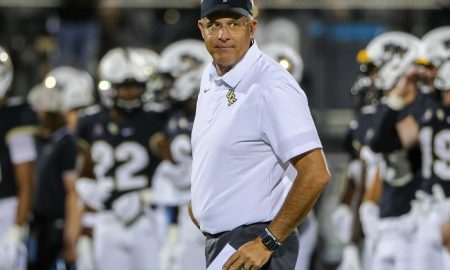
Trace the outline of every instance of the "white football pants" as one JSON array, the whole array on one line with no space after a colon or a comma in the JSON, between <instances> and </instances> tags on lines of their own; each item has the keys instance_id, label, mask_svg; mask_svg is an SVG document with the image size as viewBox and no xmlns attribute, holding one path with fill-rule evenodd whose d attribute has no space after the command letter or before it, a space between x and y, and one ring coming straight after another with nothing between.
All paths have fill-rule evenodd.
<instances>
[{"instance_id":1,"label":"white football pants","mask_svg":"<svg viewBox=\"0 0 450 270\"><path fill-rule=\"evenodd\" d=\"M308 223L308 225L304 231L299 231L299 253L296 264L295 270L309 270L312 256L316 246L318 235L319 228L317 219L313 211L311 211L306 218Z\"/></svg>"},{"instance_id":2,"label":"white football pants","mask_svg":"<svg viewBox=\"0 0 450 270\"><path fill-rule=\"evenodd\" d=\"M160 244L154 215L151 211L143 216L130 226L126 227L109 211L105 211L98 214L94 230L94 257L97 270L159 270L159 258Z\"/></svg>"}]
</instances>

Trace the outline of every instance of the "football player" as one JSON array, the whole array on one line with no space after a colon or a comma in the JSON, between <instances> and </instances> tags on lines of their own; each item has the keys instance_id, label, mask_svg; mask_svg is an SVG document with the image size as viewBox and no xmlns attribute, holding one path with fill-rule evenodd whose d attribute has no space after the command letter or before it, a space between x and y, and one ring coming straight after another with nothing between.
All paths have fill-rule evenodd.
<instances>
[{"instance_id":1,"label":"football player","mask_svg":"<svg viewBox=\"0 0 450 270\"><path fill-rule=\"evenodd\" d=\"M375 233L377 240L374 251L371 269L409 269L410 234L406 229L403 218L410 210L410 204L420 184L421 179L418 168L420 163L420 152L418 147L407 149L402 146L395 131L404 123L406 117L411 114L412 109L408 107L398 111L393 115L389 115L392 105L388 97L384 103L379 105L371 137L367 139L372 150L383 155L383 165L381 171L382 184L379 201L366 201L361 207L362 221L372 220L366 216L377 212L378 223ZM376 78L376 85L383 90L386 95L390 95L397 85L401 82L400 78L412 67L419 54L421 41L414 36L401 32L389 32L378 36L368 48L372 55L380 54L379 63L380 69ZM378 204L378 211L366 211L370 208L370 203ZM372 232L369 223L362 226ZM386 128L387 122L394 128ZM373 191L369 188L368 193Z\"/></svg>"},{"instance_id":2,"label":"football player","mask_svg":"<svg viewBox=\"0 0 450 270\"><path fill-rule=\"evenodd\" d=\"M162 269L203 269L207 267L204 257L204 237L192 223L188 214L188 203L190 199L190 172L192 163L190 140L201 74L202 69L210 57L201 41L188 39L175 42L171 44L162 51L160 70L171 76L174 80L173 84L166 90L172 104L169 116L164 129L164 137L167 138L170 158L163 161L158 167L153 178L155 189L155 198L158 205L166 213L160 222L162 229L161 233L164 240L162 252Z\"/></svg>"},{"instance_id":3,"label":"football player","mask_svg":"<svg viewBox=\"0 0 450 270\"><path fill-rule=\"evenodd\" d=\"M362 161L362 165L359 169L364 188L360 190L361 194L366 193L359 201L364 201L356 215L361 221L365 237L364 242L363 264L359 264L358 246L346 246L340 269L390 269L389 267L397 267L392 269L403 269L405 262L404 258L406 241L394 226L389 226L391 217L397 217L408 212L408 204L414 196L414 192L420 179L411 180L409 166L400 166L408 163L403 152L394 152L391 147L386 151L378 149L372 145L380 138L386 138L385 130L379 128L378 122L383 113L383 105L378 105L378 99L374 99L371 121L362 124L368 124L362 136L358 136L361 140L360 146L365 145L359 149L358 154ZM373 66L374 72L369 79L377 89L387 92L394 87L400 77L410 67L418 53L419 40L413 36L403 32L388 32L378 36L367 45L364 57ZM390 170L384 170L380 164L393 159ZM383 161L373 150L384 153ZM396 252L386 252L387 247L395 247ZM403 190L402 186L409 183L409 187ZM352 238L357 235L355 229ZM387 230L380 230L384 226ZM354 229L357 224L353 222ZM385 140L381 142L392 142ZM382 189L381 194L377 194Z\"/></svg>"},{"instance_id":4,"label":"football player","mask_svg":"<svg viewBox=\"0 0 450 270\"><path fill-rule=\"evenodd\" d=\"M99 62L100 92L108 91L109 107L102 107L89 113L79 120L76 134L89 145L95 179L78 179L77 186L80 196L85 203L98 211L94 228L94 254L96 269L120 270L125 269L147 270L152 269L159 269L159 253L160 245L153 211L149 206L151 199L150 191L152 174L160 159L155 155L155 141L164 121L160 114L147 110L145 106L145 94L146 84L154 69L135 48L115 48L106 53Z\"/></svg>"},{"instance_id":5,"label":"football player","mask_svg":"<svg viewBox=\"0 0 450 270\"><path fill-rule=\"evenodd\" d=\"M369 134L375 119L381 91L375 87L375 80L378 70L374 63L374 59L369 58L367 50L361 50L357 56L357 61L360 65L360 75L351 90L356 115L355 119L350 122L347 134L344 140L344 145L350 156L351 160L347 168L346 177L346 185L341 196L340 203L332 213L331 220L335 229L338 238L344 246L342 262L340 266L341 269L360 269L364 265L369 264L369 256L364 255L370 252L370 238L363 239L360 218L358 209L361 204L365 190L367 185L370 185L377 170L380 159L370 149L367 145L366 139ZM358 247L364 239L364 252L361 261Z\"/></svg>"},{"instance_id":6,"label":"football player","mask_svg":"<svg viewBox=\"0 0 450 270\"><path fill-rule=\"evenodd\" d=\"M75 165L75 144L68 134L63 116L60 112L61 98L61 91L53 87L49 88L44 85L38 85L29 92L28 98L29 102L33 108L39 115L39 132L37 138L38 152L38 156L36 164L36 189L33 207L33 217L31 225L31 237L36 239L37 245L37 252L35 258L30 261L30 269L48 269L55 264L62 250L62 239L64 224L64 199L65 193L64 184L71 181ZM67 154L63 157L62 153Z\"/></svg>"},{"instance_id":7,"label":"football player","mask_svg":"<svg viewBox=\"0 0 450 270\"><path fill-rule=\"evenodd\" d=\"M37 117L27 104L22 98L11 96L11 85L13 78L13 68L11 58L4 48L0 46L0 162L0 269L26 269L26 249L23 243L26 236L27 225L30 212L33 192L34 164L37 154L33 135L36 131Z\"/></svg>"},{"instance_id":8,"label":"football player","mask_svg":"<svg viewBox=\"0 0 450 270\"><path fill-rule=\"evenodd\" d=\"M417 206L417 202L413 201L414 195L419 187L427 192L431 193L432 182L428 181L429 175L424 174L424 170L430 166L430 145L423 145L432 141L423 127L423 123L429 121L436 110L436 103L432 98L433 94L430 90L436 73L434 67L440 65L435 60L429 64L419 59L416 65L410 66L408 70L399 75L396 84L386 97L386 106L380 111L380 119L371 145L373 149L384 154L387 165L384 176L383 190L381 196L380 216L389 218L381 219L379 231L385 237L386 241L381 241L382 245L378 254L385 254L378 261L375 255L375 269L385 269L388 265L392 265L392 258L396 258L394 266L402 266L411 269L422 269L430 263L434 264L436 269L442 269L442 260L435 259L429 260L423 259L433 254L433 248L429 244L427 248L420 248L423 236L428 239L429 233L420 233L425 227L427 232L433 231L429 227L434 227L434 231L438 231L438 226L428 224L434 218L428 217L420 217L417 224L417 213L424 213L417 207L413 207L410 212L406 214L410 209L412 204ZM427 208L428 200L424 203L422 199L420 208ZM435 43L433 47L440 47L439 43ZM427 45L424 37L421 43ZM391 205L392 207L382 207L384 201L385 206ZM410 250L410 252L404 252L400 250ZM387 135L392 139L386 140ZM421 145L417 144L420 138ZM428 55L429 60L434 59ZM395 214L390 216L389 212ZM400 243L404 243L401 248Z\"/></svg>"},{"instance_id":9,"label":"football player","mask_svg":"<svg viewBox=\"0 0 450 270\"><path fill-rule=\"evenodd\" d=\"M89 219L89 214L82 216L83 210L79 203L78 195L75 189L75 185L74 178L83 173L83 169L87 169L88 166L84 165L89 159L82 143L75 139L77 146L77 154L76 158L77 162L75 175L70 180L65 182L66 195L65 200L65 222L63 240L63 257L67 266L76 264L78 270L93 270L93 256L91 251L89 238L86 234L86 229L84 225L90 222L84 222ZM62 91L62 109L65 119L68 133L74 135L80 112L94 103L94 83L92 78L86 71L66 66L67 67L59 67L51 71L46 77L44 81L48 83L55 82L55 86L59 87Z\"/></svg>"}]
</instances>

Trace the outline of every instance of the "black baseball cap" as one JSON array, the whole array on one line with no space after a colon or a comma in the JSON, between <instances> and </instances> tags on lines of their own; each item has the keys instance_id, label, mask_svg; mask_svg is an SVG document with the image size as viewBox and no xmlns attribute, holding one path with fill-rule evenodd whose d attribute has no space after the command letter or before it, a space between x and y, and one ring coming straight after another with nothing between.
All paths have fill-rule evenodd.
<instances>
[{"instance_id":1,"label":"black baseball cap","mask_svg":"<svg viewBox=\"0 0 450 270\"><path fill-rule=\"evenodd\" d=\"M245 16L253 16L253 0L202 0L201 5L201 19L215 12L220 11L228 11L239 14Z\"/></svg>"}]
</instances>

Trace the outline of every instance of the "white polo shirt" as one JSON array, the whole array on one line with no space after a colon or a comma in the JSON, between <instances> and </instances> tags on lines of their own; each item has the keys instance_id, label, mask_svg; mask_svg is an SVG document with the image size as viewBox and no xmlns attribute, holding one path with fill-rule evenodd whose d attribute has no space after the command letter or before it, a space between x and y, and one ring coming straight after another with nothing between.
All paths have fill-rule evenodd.
<instances>
[{"instance_id":1,"label":"white polo shirt","mask_svg":"<svg viewBox=\"0 0 450 270\"><path fill-rule=\"evenodd\" d=\"M278 212L290 187L280 183L289 163L290 159L303 153L322 146L312 119L305 94L298 84L286 70L259 50L255 42L240 62L221 78L211 63L203 73L192 135L193 159L191 196L193 213L203 231L212 234L231 230L241 225L269 221L273 219Z\"/></svg>"}]
</instances>

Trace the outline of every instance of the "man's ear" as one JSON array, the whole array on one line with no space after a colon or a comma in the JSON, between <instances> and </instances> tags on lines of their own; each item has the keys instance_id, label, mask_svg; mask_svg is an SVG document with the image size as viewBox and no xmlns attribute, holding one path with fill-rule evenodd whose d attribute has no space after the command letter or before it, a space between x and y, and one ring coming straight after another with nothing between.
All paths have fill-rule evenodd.
<instances>
[{"instance_id":1,"label":"man's ear","mask_svg":"<svg viewBox=\"0 0 450 270\"><path fill-rule=\"evenodd\" d=\"M258 23L257 20L252 20L250 23L250 35L251 33L250 37L253 38L254 38L254 34L255 34Z\"/></svg>"},{"instance_id":2,"label":"man's ear","mask_svg":"<svg viewBox=\"0 0 450 270\"><path fill-rule=\"evenodd\" d=\"M204 22L200 20L198 20L198 26L201 33L203 39L205 39L204 26Z\"/></svg>"}]
</instances>

